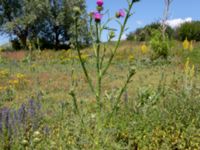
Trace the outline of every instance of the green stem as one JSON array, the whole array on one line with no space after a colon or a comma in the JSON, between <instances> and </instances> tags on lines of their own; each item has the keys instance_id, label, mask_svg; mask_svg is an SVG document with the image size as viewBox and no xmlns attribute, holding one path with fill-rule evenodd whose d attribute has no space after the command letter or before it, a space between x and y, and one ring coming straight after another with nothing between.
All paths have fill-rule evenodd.
<instances>
[{"instance_id":1,"label":"green stem","mask_svg":"<svg viewBox=\"0 0 200 150\"><path fill-rule=\"evenodd\" d=\"M103 54L100 61L100 68L102 69L104 61L106 54L106 48L104 44L104 47Z\"/></svg>"},{"instance_id":2,"label":"green stem","mask_svg":"<svg viewBox=\"0 0 200 150\"><path fill-rule=\"evenodd\" d=\"M108 120L109 122L111 118L116 111L121 99L122 95L127 88L128 84L130 83L131 79L134 74L135 73L129 73L129 74L126 81L124 85L121 89L117 98L116 97L116 101L113 108L111 113L110 114L108 118Z\"/></svg>"},{"instance_id":3,"label":"green stem","mask_svg":"<svg viewBox=\"0 0 200 150\"><path fill-rule=\"evenodd\" d=\"M78 20L76 17L75 24L75 29L76 31L75 32L76 36L75 34L76 38L76 49L78 53L79 61L80 59L81 65L83 70L88 83L90 88L93 93L95 93L94 87L93 86L92 81L89 76L88 72L85 66L84 60L82 59L79 45L78 40Z\"/></svg>"},{"instance_id":4,"label":"green stem","mask_svg":"<svg viewBox=\"0 0 200 150\"><path fill-rule=\"evenodd\" d=\"M98 81L97 85L97 89L96 98L99 109L99 112L101 112L101 79L102 79L101 75L100 60L100 47L101 49L100 44L99 29L99 23L96 23L96 37L97 35L96 39L97 49L96 48L97 55L96 60L97 76L97 83Z\"/></svg>"},{"instance_id":5,"label":"green stem","mask_svg":"<svg viewBox=\"0 0 200 150\"><path fill-rule=\"evenodd\" d=\"M128 11L125 18L124 22L121 28L119 36L115 47L111 55L105 68L104 68L102 72L102 76L104 76L109 68L112 62L117 50L119 47L123 33L125 29L128 19L130 16L131 10L133 6L134 2L135 1L132 1L129 6Z\"/></svg>"}]
</instances>

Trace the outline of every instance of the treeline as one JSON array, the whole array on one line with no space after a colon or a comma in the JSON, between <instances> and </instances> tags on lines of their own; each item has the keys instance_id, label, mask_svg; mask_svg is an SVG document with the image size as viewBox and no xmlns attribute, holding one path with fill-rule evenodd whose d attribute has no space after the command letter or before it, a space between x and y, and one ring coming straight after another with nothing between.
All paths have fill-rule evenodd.
<instances>
[{"instance_id":1,"label":"treeline","mask_svg":"<svg viewBox=\"0 0 200 150\"><path fill-rule=\"evenodd\" d=\"M80 22L81 26L80 39L82 45L86 45L90 42L88 36L88 24L87 17L85 0L24 0L0 0L0 33L3 34L9 35L12 46L16 49L27 48L30 43L42 49L48 48L53 49L67 49L70 45L74 30L73 29L74 24L73 21L73 8L76 6L80 7L82 13Z\"/></svg>"},{"instance_id":2,"label":"treeline","mask_svg":"<svg viewBox=\"0 0 200 150\"><path fill-rule=\"evenodd\" d=\"M200 21L191 21L193 22L188 22L184 23L177 28L174 29L169 26L167 26L166 33L169 39L173 39L183 41L187 38L189 40L191 40L200 41ZM146 27L136 29L136 31L132 32L127 35L127 40L143 41L147 41L151 40L153 34L155 30L161 31L161 24L159 23L153 23L149 25L144 26Z\"/></svg>"}]
</instances>

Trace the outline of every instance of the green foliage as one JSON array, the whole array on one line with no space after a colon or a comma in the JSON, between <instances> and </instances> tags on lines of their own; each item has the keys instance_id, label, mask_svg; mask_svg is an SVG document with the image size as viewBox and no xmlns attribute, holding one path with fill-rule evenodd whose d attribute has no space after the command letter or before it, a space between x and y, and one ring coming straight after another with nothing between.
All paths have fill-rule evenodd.
<instances>
[{"instance_id":1,"label":"green foliage","mask_svg":"<svg viewBox=\"0 0 200 150\"><path fill-rule=\"evenodd\" d=\"M192 63L197 63L195 66L196 70L192 81L192 86L188 86L184 84L187 80L185 72L180 66L184 66L185 60L181 62L177 59L177 55L173 57L174 61L168 64L160 62L156 64L153 62L134 61L133 63L138 67L135 77L120 100L117 110L111 119L110 114L118 96L119 88L122 84L121 82L126 76L128 64L128 59L114 60L111 70L106 77L104 89L106 90L102 95L102 110L100 124L98 124L98 110L91 93L87 87L85 79L74 51L44 51L37 53L36 57L31 63L20 60L15 61L4 58L6 63L0 64L0 70L5 70L0 81L0 86L9 86L5 83L9 78L14 79L17 73L22 72L26 73L30 83L27 87L15 89L13 100L11 102L7 97L7 101L1 99L1 108L9 107L11 119L11 130L5 129L5 119L3 119L3 134L0 134L0 150L9 147L13 149L84 149L94 150L99 149L147 149L158 150L167 149L178 149L182 150L189 149L198 149L200 141L200 112L199 73L198 68L199 57L198 53L200 45L196 42L195 49L189 54ZM72 61L74 70L75 91L77 95L78 101L72 101L66 92L70 90L70 72ZM33 108L26 107L25 111L25 115L27 119L24 124L16 118L17 126L12 122L15 117L14 113L18 111L22 103ZM90 57L88 57L85 63L89 68L89 73L95 73L95 57ZM38 101L40 105L29 105L27 98ZM127 47L128 43L123 42L122 52L130 50ZM174 50L179 53L180 43L176 42ZM140 44L131 43L130 47L138 48ZM77 114L76 107L79 108L81 117ZM30 116L30 112L35 112L35 117ZM89 56L95 54L89 49ZM66 63L62 63L62 59L66 59ZM0 108L0 124L2 114ZM105 60L111 55L107 54ZM116 54L121 57L121 52ZM90 77L95 81L95 76ZM135 52L133 56L138 56ZM38 112L36 108L41 108ZM7 131L12 131L9 135ZM1 92L0 97L4 94Z\"/></svg>"},{"instance_id":2,"label":"green foliage","mask_svg":"<svg viewBox=\"0 0 200 150\"><path fill-rule=\"evenodd\" d=\"M8 101L12 101L15 97L15 92L14 88L10 87L8 87L2 91L0 91L0 95L1 93L0 98L0 103Z\"/></svg>"},{"instance_id":3,"label":"green foliage","mask_svg":"<svg viewBox=\"0 0 200 150\"><path fill-rule=\"evenodd\" d=\"M155 55L152 57L156 58L160 57L167 58L168 56L168 54L170 47L168 38L167 37L164 41L162 35L162 33L158 30L154 30L152 33L152 37L150 41L150 44L152 49L154 53L153 55Z\"/></svg>"},{"instance_id":4,"label":"green foliage","mask_svg":"<svg viewBox=\"0 0 200 150\"><path fill-rule=\"evenodd\" d=\"M73 13L72 8L76 6L80 7L82 11L81 12L80 20L82 21L82 31L80 35L82 43L81 44L87 45L91 39L88 36L88 24L87 20L86 11L85 0L76 1L66 0L52 0L48 1L38 0L13 0L9 1L1 0L0 3L1 10L0 11L0 33L7 34L16 37L15 42L20 41L20 48L28 48L27 40L35 42L39 38L41 46L42 49L47 48L64 49L68 49L71 36L72 36L73 17ZM18 48L19 46L15 47Z\"/></svg>"},{"instance_id":5,"label":"green foliage","mask_svg":"<svg viewBox=\"0 0 200 150\"><path fill-rule=\"evenodd\" d=\"M178 39L182 41L183 41L187 38L190 42L191 40L200 41L200 21L194 21L192 22L187 22L181 25L177 30Z\"/></svg>"},{"instance_id":6,"label":"green foliage","mask_svg":"<svg viewBox=\"0 0 200 150\"><path fill-rule=\"evenodd\" d=\"M20 50L22 48L20 42L16 37L15 39L11 40L12 48L15 50Z\"/></svg>"},{"instance_id":7,"label":"green foliage","mask_svg":"<svg viewBox=\"0 0 200 150\"><path fill-rule=\"evenodd\" d=\"M127 37L127 40L144 41L149 41L153 35L152 36L152 31L155 30L160 30L161 28L161 24L159 23L153 23L149 25L144 26L146 27L136 29L136 31L134 32L129 33ZM174 33L174 30L169 26L167 26L166 33L169 38L172 38Z\"/></svg>"}]
</instances>

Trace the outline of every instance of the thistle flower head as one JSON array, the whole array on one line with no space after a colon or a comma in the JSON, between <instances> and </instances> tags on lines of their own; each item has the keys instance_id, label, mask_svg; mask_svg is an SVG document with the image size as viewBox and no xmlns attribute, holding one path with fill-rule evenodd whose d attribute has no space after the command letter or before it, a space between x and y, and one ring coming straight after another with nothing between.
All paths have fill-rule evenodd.
<instances>
[{"instance_id":1,"label":"thistle flower head","mask_svg":"<svg viewBox=\"0 0 200 150\"><path fill-rule=\"evenodd\" d=\"M96 22L100 22L102 18L102 16L99 12L95 12L94 11L93 16Z\"/></svg>"},{"instance_id":2,"label":"thistle flower head","mask_svg":"<svg viewBox=\"0 0 200 150\"><path fill-rule=\"evenodd\" d=\"M116 17L118 18L122 17L125 17L125 11L122 9L121 9L116 13Z\"/></svg>"},{"instance_id":3,"label":"thistle flower head","mask_svg":"<svg viewBox=\"0 0 200 150\"><path fill-rule=\"evenodd\" d=\"M104 3L103 0L97 0L97 5L99 6L103 6Z\"/></svg>"}]
</instances>

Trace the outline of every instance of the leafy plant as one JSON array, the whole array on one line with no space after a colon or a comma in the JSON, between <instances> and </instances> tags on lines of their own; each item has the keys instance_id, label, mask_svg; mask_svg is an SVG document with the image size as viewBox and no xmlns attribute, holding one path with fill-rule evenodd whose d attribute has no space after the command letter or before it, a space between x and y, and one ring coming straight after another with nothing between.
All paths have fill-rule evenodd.
<instances>
[{"instance_id":1,"label":"leafy plant","mask_svg":"<svg viewBox=\"0 0 200 150\"><path fill-rule=\"evenodd\" d=\"M156 58L162 57L166 59L168 56L169 51L170 47L168 38L166 36L165 40L163 40L161 32L158 30L154 30L153 33L152 37L150 41L150 44L153 51L154 52L153 57Z\"/></svg>"}]
</instances>

